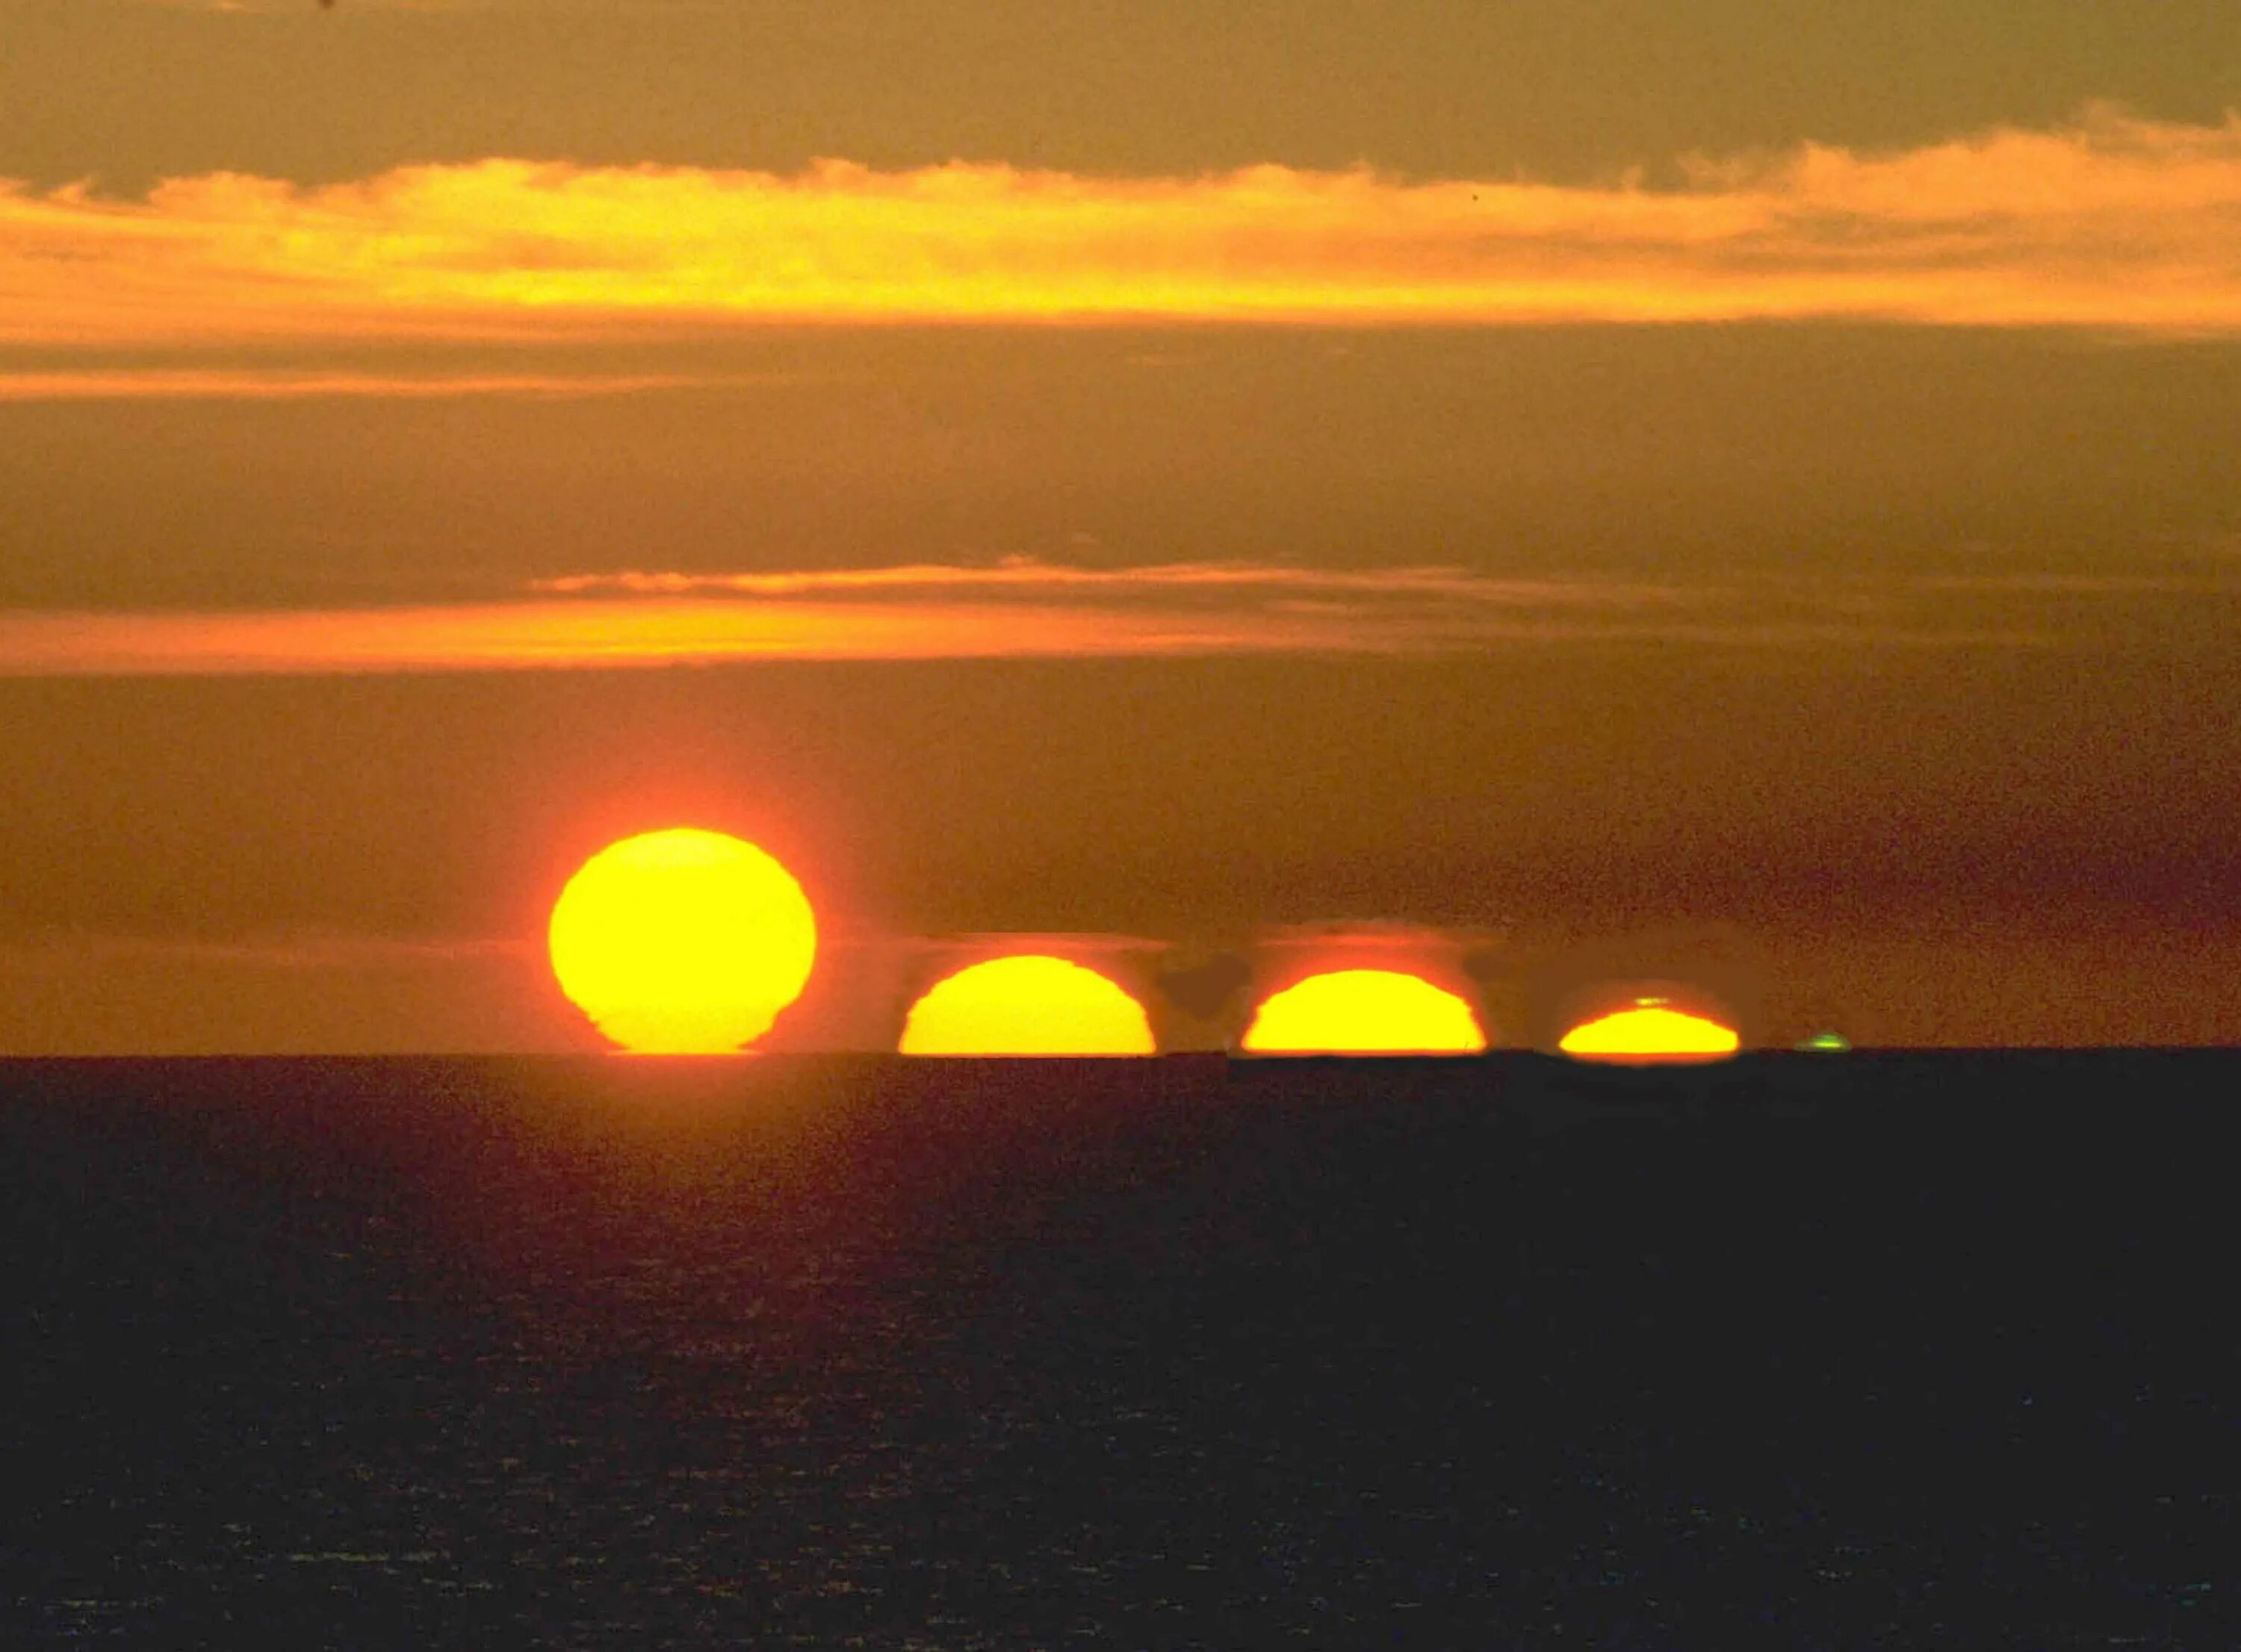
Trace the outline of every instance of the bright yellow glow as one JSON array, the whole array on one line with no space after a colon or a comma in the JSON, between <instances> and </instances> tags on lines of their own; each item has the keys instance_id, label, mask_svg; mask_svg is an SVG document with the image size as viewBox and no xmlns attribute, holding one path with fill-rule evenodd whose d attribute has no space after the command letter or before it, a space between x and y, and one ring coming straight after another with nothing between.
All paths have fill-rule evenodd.
<instances>
[{"instance_id":1,"label":"bright yellow glow","mask_svg":"<svg viewBox=\"0 0 2241 1652\"><path fill-rule=\"evenodd\" d=\"M2233 262L2231 213L2241 197L2241 117L2202 125L2132 118L2104 107L2060 130L2000 129L1874 154L1817 144L1745 157L1686 159L1682 187L1543 184L1500 177L1410 181L1361 167L1335 172L1266 165L1220 173L1125 177L961 163L887 172L833 159L791 175L686 167L602 168L505 159L411 166L318 186L230 172L170 179L132 200L0 180L0 343L84 350L175 340L203 344L284 338L607 338L619 319L695 333L736 323L1202 321L1221 323L1515 324L1715 321L1823 317L1965 325L2072 325L2224 332L2241 331L2241 272Z\"/></svg>"},{"instance_id":2,"label":"bright yellow glow","mask_svg":"<svg viewBox=\"0 0 2241 1652\"><path fill-rule=\"evenodd\" d=\"M1575 1027L1559 1042L1562 1052L1580 1059L1625 1064L1672 1063L1713 1060L1734 1055L1739 1047L1738 1033L1716 1021L1669 1007L1660 1000L1619 1010Z\"/></svg>"},{"instance_id":3,"label":"bright yellow glow","mask_svg":"<svg viewBox=\"0 0 2241 1652\"><path fill-rule=\"evenodd\" d=\"M729 1053L755 1041L800 993L812 968L817 940L813 915L800 886L779 862L752 844L719 833L680 827L618 841L593 856L569 880L552 913L549 938L552 963L563 991L614 1043L644 1053Z\"/></svg>"},{"instance_id":4,"label":"bright yellow glow","mask_svg":"<svg viewBox=\"0 0 2241 1652\"><path fill-rule=\"evenodd\" d=\"M966 1056L1137 1056L1152 1054L1156 1047L1144 1008L1118 985L1087 967L1048 956L1013 956L976 964L944 979L921 997L909 1012L898 1048L904 1054Z\"/></svg>"},{"instance_id":5,"label":"bright yellow glow","mask_svg":"<svg viewBox=\"0 0 2241 1652\"><path fill-rule=\"evenodd\" d=\"M1308 1054L1464 1053L1484 1051L1487 1040L1467 1002L1413 974L1377 969L1351 969L1314 975L1271 996L1260 1005L1242 1040L1242 1048L1253 1053Z\"/></svg>"}]
</instances>

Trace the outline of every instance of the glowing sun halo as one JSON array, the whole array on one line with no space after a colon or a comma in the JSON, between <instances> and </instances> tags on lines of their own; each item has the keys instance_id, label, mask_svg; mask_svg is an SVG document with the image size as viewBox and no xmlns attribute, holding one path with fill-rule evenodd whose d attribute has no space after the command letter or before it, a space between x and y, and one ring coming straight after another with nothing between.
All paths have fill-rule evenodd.
<instances>
[{"instance_id":1,"label":"glowing sun halo","mask_svg":"<svg viewBox=\"0 0 2241 1652\"><path fill-rule=\"evenodd\" d=\"M1156 1047L1144 1008L1117 984L1089 968L1050 956L1020 955L992 960L961 969L933 986L911 1007L898 1046L901 1053L917 1055L986 1056L1131 1056L1152 1054Z\"/></svg>"},{"instance_id":2,"label":"glowing sun halo","mask_svg":"<svg viewBox=\"0 0 2241 1652\"><path fill-rule=\"evenodd\" d=\"M679 827L617 841L592 857L568 880L552 912L549 939L552 964L563 992L611 1039L626 1049L646 1053L729 1053L759 1040L800 993L810 973L817 941L813 913L799 886L779 862L751 843L716 832Z\"/></svg>"},{"instance_id":3,"label":"glowing sun halo","mask_svg":"<svg viewBox=\"0 0 2241 1652\"><path fill-rule=\"evenodd\" d=\"M1634 1065L1715 1060L1735 1055L1740 1045L1737 1033L1719 1022L1656 1003L1642 1003L1616 1011L1574 1027L1559 1043L1560 1050L1578 1059Z\"/></svg>"},{"instance_id":4,"label":"glowing sun halo","mask_svg":"<svg viewBox=\"0 0 2241 1652\"><path fill-rule=\"evenodd\" d=\"M1348 969L1312 975L1261 1003L1241 1041L1245 1051L1263 1053L1327 1054L1475 1053L1485 1050L1488 1040L1470 1007L1462 999L1410 973L1375 969Z\"/></svg>"}]
</instances>

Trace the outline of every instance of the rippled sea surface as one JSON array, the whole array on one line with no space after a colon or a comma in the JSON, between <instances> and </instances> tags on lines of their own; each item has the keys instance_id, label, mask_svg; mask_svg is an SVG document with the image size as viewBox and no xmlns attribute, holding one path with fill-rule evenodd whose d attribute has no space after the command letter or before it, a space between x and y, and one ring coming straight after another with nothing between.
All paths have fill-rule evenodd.
<instances>
[{"instance_id":1,"label":"rippled sea surface","mask_svg":"<svg viewBox=\"0 0 2241 1652\"><path fill-rule=\"evenodd\" d=\"M1695 1072L1602 1073L1526 1055L1457 1062L345 1061L0 1063L0 1645L379 1648L925 1647L2232 1647L2241 1574L2241 1332L2235 1317L2241 1059L2220 1054L1904 1056L1764 1056Z\"/></svg>"}]
</instances>

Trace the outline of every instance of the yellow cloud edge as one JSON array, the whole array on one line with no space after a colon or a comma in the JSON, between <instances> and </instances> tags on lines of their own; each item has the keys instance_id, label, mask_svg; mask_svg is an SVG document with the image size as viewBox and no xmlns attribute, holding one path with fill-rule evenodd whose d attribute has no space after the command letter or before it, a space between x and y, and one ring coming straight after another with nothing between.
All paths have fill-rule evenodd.
<instances>
[{"instance_id":1,"label":"yellow cloud edge","mask_svg":"<svg viewBox=\"0 0 2241 1652\"><path fill-rule=\"evenodd\" d=\"M2084 327L2214 334L2241 330L2241 114L2211 126L2152 122L2097 106L2058 130L2002 130L1883 155L1810 144L1776 156L1685 162L1682 188L1396 178L1364 168L1326 172L1271 165L1196 177L1107 178L964 163L888 172L830 160L793 175L676 167L594 168L505 158L398 169L365 180L317 187L231 173L171 180L135 201L0 182L0 342L64 348L245 339L424 338L577 339L765 324L1207 322L1303 324L1666 323L1832 317L1940 325Z\"/></svg>"}]
</instances>

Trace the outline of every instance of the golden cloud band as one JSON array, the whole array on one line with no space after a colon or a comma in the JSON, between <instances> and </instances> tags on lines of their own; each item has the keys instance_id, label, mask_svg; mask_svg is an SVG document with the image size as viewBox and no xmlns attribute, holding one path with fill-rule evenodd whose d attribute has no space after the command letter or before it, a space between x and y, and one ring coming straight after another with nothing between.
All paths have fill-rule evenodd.
<instances>
[{"instance_id":1,"label":"golden cloud band","mask_svg":"<svg viewBox=\"0 0 2241 1652\"><path fill-rule=\"evenodd\" d=\"M1883 580L1866 609L1843 579L1730 576L1696 585L1604 576L1503 577L1454 567L1317 568L1264 563L1180 563L1095 569L1015 558L987 565L930 565L710 574L616 572L537 580L527 594L480 601L343 608L188 611L0 609L0 678L287 675L520 670L591 670L788 661L1167 658L1250 654L1441 655L1513 644L1662 641L1746 647L2049 648L2074 640L2058 619L2063 603L2184 602L2241 594L2241 573Z\"/></svg>"},{"instance_id":2,"label":"golden cloud band","mask_svg":"<svg viewBox=\"0 0 2241 1652\"><path fill-rule=\"evenodd\" d=\"M1837 317L1943 325L2038 325L2214 333L2241 330L2241 115L2206 126L2151 122L2097 107L2062 130L2001 130L1888 155L1812 145L1771 157L1682 161L1680 188L1465 180L1407 182L1363 169L1329 172L1270 165L1203 177L1105 178L967 163L886 172L833 160L796 176L688 168L600 169L506 159L399 169L364 181L315 187L231 173L171 180L139 200L0 184L0 343L71 348L314 338L590 338L768 323L1083 323L1146 320L1312 324L1648 323Z\"/></svg>"}]
</instances>

